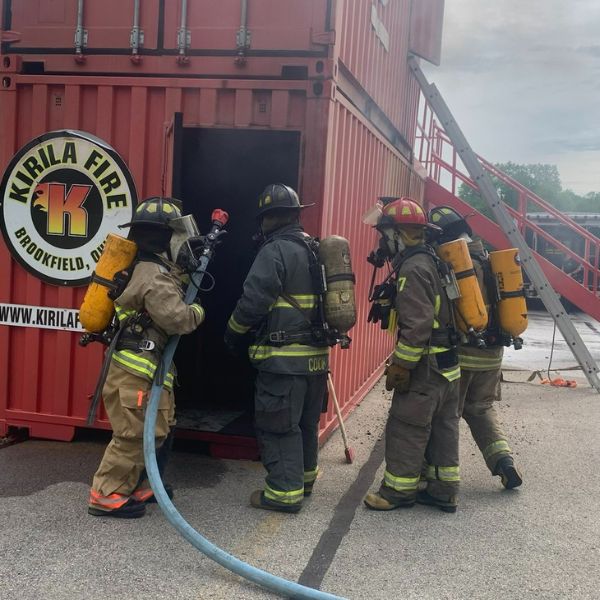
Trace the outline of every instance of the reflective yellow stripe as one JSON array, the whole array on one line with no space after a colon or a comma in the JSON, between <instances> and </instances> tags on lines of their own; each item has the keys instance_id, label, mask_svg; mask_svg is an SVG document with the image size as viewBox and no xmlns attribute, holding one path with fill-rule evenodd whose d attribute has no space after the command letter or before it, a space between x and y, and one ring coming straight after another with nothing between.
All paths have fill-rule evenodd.
<instances>
[{"instance_id":1,"label":"reflective yellow stripe","mask_svg":"<svg viewBox=\"0 0 600 600\"><path fill-rule=\"evenodd\" d=\"M416 491L420 477L421 476L411 477L402 477L396 476L391 473L386 469L384 473L384 479L385 485L397 491Z\"/></svg>"},{"instance_id":2,"label":"reflective yellow stripe","mask_svg":"<svg viewBox=\"0 0 600 600\"><path fill-rule=\"evenodd\" d=\"M277 502L287 504L293 504L302 501L304 493L304 489L302 488L290 491L282 491L276 490L265 484L264 494L265 498Z\"/></svg>"},{"instance_id":3,"label":"reflective yellow stripe","mask_svg":"<svg viewBox=\"0 0 600 600\"><path fill-rule=\"evenodd\" d=\"M437 318L438 317L441 305L441 296L437 293L435 297L434 314L433 329L437 329L441 326Z\"/></svg>"},{"instance_id":4,"label":"reflective yellow stripe","mask_svg":"<svg viewBox=\"0 0 600 600\"><path fill-rule=\"evenodd\" d=\"M244 334L248 332L250 328L250 326L246 326L240 325L234 318L232 314L228 322L228 327L238 334Z\"/></svg>"},{"instance_id":5,"label":"reflective yellow stripe","mask_svg":"<svg viewBox=\"0 0 600 600\"><path fill-rule=\"evenodd\" d=\"M447 380L451 382L456 380L460 378L461 374L460 367L458 366L452 369L442 370L442 374Z\"/></svg>"},{"instance_id":6,"label":"reflective yellow stripe","mask_svg":"<svg viewBox=\"0 0 600 600\"><path fill-rule=\"evenodd\" d=\"M398 342L396 346L394 351L394 355L398 358L410 362L418 362L420 359L425 349L424 347L415 347L404 344L402 342Z\"/></svg>"},{"instance_id":7,"label":"reflective yellow stripe","mask_svg":"<svg viewBox=\"0 0 600 600\"><path fill-rule=\"evenodd\" d=\"M427 479L431 481L438 480L448 482L460 482L460 470L458 466L444 467L442 466L428 465L427 470Z\"/></svg>"},{"instance_id":8,"label":"reflective yellow stripe","mask_svg":"<svg viewBox=\"0 0 600 600\"><path fill-rule=\"evenodd\" d=\"M304 471L304 483L312 483L316 480L319 470L318 465L316 468L312 470Z\"/></svg>"},{"instance_id":9,"label":"reflective yellow stripe","mask_svg":"<svg viewBox=\"0 0 600 600\"><path fill-rule=\"evenodd\" d=\"M130 316L136 313L136 311L132 309L126 309L116 304L115 305L115 311L120 322L124 320Z\"/></svg>"},{"instance_id":10,"label":"reflective yellow stripe","mask_svg":"<svg viewBox=\"0 0 600 600\"><path fill-rule=\"evenodd\" d=\"M329 352L329 348L318 348L310 346L298 344L292 344L281 347L263 346L250 346L249 351L250 358L257 360L262 360L273 357L292 357L315 356L326 356Z\"/></svg>"},{"instance_id":11,"label":"reflective yellow stripe","mask_svg":"<svg viewBox=\"0 0 600 600\"><path fill-rule=\"evenodd\" d=\"M472 356L459 354L459 359L461 367L473 369L488 370L499 368L502 366L502 357L494 358Z\"/></svg>"},{"instance_id":12,"label":"reflective yellow stripe","mask_svg":"<svg viewBox=\"0 0 600 600\"><path fill-rule=\"evenodd\" d=\"M483 454L485 460L494 455L501 452L510 453L511 451L507 441L503 440L498 440L489 445L484 449Z\"/></svg>"},{"instance_id":13,"label":"reflective yellow stripe","mask_svg":"<svg viewBox=\"0 0 600 600\"><path fill-rule=\"evenodd\" d=\"M290 294L289 297L296 301L301 308L310 309L316 307L317 303L317 296L313 294ZM276 301L271 308L297 308L282 297L278 297Z\"/></svg>"},{"instance_id":14,"label":"reflective yellow stripe","mask_svg":"<svg viewBox=\"0 0 600 600\"><path fill-rule=\"evenodd\" d=\"M122 350L114 353L112 359L116 362L140 374L153 378L156 371L157 367L153 362L138 355L128 350ZM172 387L174 379L173 372L168 372L163 383L167 387Z\"/></svg>"},{"instance_id":15,"label":"reflective yellow stripe","mask_svg":"<svg viewBox=\"0 0 600 600\"><path fill-rule=\"evenodd\" d=\"M451 349L447 347L429 346L431 347L426 348L424 352L424 354L436 354L449 351Z\"/></svg>"},{"instance_id":16,"label":"reflective yellow stripe","mask_svg":"<svg viewBox=\"0 0 600 600\"><path fill-rule=\"evenodd\" d=\"M205 316L205 312L202 306L198 304L194 303L195 304L191 304L191 308L200 315L201 322L204 321Z\"/></svg>"}]
</instances>

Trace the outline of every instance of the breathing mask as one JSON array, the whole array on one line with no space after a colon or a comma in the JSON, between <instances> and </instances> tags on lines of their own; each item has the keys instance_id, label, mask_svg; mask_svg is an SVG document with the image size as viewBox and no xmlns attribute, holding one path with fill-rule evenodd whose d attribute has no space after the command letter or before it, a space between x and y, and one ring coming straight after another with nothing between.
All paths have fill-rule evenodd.
<instances>
[{"instance_id":1,"label":"breathing mask","mask_svg":"<svg viewBox=\"0 0 600 600\"><path fill-rule=\"evenodd\" d=\"M173 231L169 246L170 259L181 267L187 270L196 261L191 242L200 238L200 233L193 215L185 215L185 216L170 220L168 224L169 228Z\"/></svg>"}]
</instances>

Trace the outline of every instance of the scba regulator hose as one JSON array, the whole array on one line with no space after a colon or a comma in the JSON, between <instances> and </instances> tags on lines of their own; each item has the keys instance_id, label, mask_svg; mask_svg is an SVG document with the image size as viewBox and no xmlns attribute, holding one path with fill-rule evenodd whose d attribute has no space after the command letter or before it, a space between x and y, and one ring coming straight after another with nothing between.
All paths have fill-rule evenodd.
<instances>
[{"instance_id":1,"label":"scba regulator hose","mask_svg":"<svg viewBox=\"0 0 600 600\"><path fill-rule=\"evenodd\" d=\"M344 600L344 598L316 590L284 579L252 566L226 552L205 538L184 519L167 495L159 472L156 458L155 431L158 408L164 377L171 365L180 336L171 336L165 347L160 366L157 370L146 411L144 429L144 455L146 469L151 486L158 503L166 518L183 537L206 556L238 575L286 597L314 600ZM198 267L190 280L185 297L185 302L190 305L195 299L203 277L214 250L221 229L227 220L227 214L221 212L215 217L216 210L213 214L213 228L209 234Z\"/></svg>"}]
</instances>

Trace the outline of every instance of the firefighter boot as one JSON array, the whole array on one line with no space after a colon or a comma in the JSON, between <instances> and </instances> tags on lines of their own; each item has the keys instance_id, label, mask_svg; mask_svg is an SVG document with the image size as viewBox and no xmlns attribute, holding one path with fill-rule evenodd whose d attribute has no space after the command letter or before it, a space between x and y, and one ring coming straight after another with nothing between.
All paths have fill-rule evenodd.
<instances>
[{"instance_id":1,"label":"firefighter boot","mask_svg":"<svg viewBox=\"0 0 600 600\"><path fill-rule=\"evenodd\" d=\"M512 489L518 487L523 483L521 474L515 465L512 456L504 456L498 460L494 469L493 474L501 477L502 485L507 489Z\"/></svg>"},{"instance_id":2,"label":"firefighter boot","mask_svg":"<svg viewBox=\"0 0 600 600\"><path fill-rule=\"evenodd\" d=\"M168 497L168 498L172 500L174 496L174 493L172 485L167 483L162 484L164 485L165 491ZM157 503L156 497L155 497L153 493L146 501L148 503Z\"/></svg>"},{"instance_id":3,"label":"firefighter boot","mask_svg":"<svg viewBox=\"0 0 600 600\"><path fill-rule=\"evenodd\" d=\"M431 495L426 491L419 491L417 494L416 502L423 505L434 506L438 507L442 511L448 513L455 513L457 510L457 504L456 500L453 496L447 501L437 498Z\"/></svg>"},{"instance_id":4,"label":"firefighter boot","mask_svg":"<svg viewBox=\"0 0 600 600\"><path fill-rule=\"evenodd\" d=\"M392 502L383 497L378 491L374 493L368 493L363 500L364 503L369 509L379 511L387 511L396 509L401 507L404 508L411 508L415 503L414 499L408 499L405 501L400 501Z\"/></svg>"},{"instance_id":5,"label":"firefighter boot","mask_svg":"<svg viewBox=\"0 0 600 600\"><path fill-rule=\"evenodd\" d=\"M287 504L281 504L273 502L265 498L262 490L255 490L251 495L250 502L253 507L266 510L270 510L288 513L296 513L300 511L302 507L302 503Z\"/></svg>"},{"instance_id":6,"label":"firefighter boot","mask_svg":"<svg viewBox=\"0 0 600 600\"><path fill-rule=\"evenodd\" d=\"M88 514L94 516L103 517L126 518L139 518L145 515L145 503L138 501L133 498L129 498L126 503L118 508L110 510L104 510L96 507L88 506Z\"/></svg>"}]
</instances>

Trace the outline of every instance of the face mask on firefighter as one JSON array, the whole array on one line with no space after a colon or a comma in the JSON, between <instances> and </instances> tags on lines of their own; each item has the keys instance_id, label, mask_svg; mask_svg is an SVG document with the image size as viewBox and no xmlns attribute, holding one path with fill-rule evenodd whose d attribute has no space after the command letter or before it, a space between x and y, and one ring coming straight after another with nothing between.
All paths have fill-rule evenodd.
<instances>
[{"instance_id":1,"label":"face mask on firefighter","mask_svg":"<svg viewBox=\"0 0 600 600\"><path fill-rule=\"evenodd\" d=\"M169 249L171 260L184 268L188 266L194 257L190 241L195 238L199 238L200 233L194 218L192 215L186 215L182 217L170 220L168 224L169 228L173 230Z\"/></svg>"},{"instance_id":2,"label":"face mask on firefighter","mask_svg":"<svg viewBox=\"0 0 600 600\"><path fill-rule=\"evenodd\" d=\"M393 258L395 255L405 249L405 245L399 232L395 227L386 227L388 226L378 228L381 235L380 246L386 253L388 258Z\"/></svg>"},{"instance_id":3,"label":"face mask on firefighter","mask_svg":"<svg viewBox=\"0 0 600 600\"><path fill-rule=\"evenodd\" d=\"M425 240L425 228L418 225L405 225L399 228L398 227L400 239L405 247L412 247L424 244Z\"/></svg>"}]
</instances>

